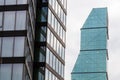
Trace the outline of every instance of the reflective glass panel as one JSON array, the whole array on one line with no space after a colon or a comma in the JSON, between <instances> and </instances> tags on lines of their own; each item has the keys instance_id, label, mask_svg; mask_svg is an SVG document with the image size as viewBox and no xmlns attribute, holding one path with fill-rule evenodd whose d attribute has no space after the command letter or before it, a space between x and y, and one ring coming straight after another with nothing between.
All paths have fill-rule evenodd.
<instances>
[{"instance_id":1,"label":"reflective glass panel","mask_svg":"<svg viewBox=\"0 0 120 80\"><path fill-rule=\"evenodd\" d=\"M5 16L4 19L4 30L14 30L15 20L15 12L5 12L4 15ZM10 1L12 0L8 0Z\"/></svg>"},{"instance_id":2,"label":"reflective glass panel","mask_svg":"<svg viewBox=\"0 0 120 80\"><path fill-rule=\"evenodd\" d=\"M26 11L17 11L16 24L16 30L24 30L25 29L26 17Z\"/></svg>"},{"instance_id":3,"label":"reflective glass panel","mask_svg":"<svg viewBox=\"0 0 120 80\"><path fill-rule=\"evenodd\" d=\"M13 73L12 77L13 79L11 80L22 80L23 70L23 64L13 64Z\"/></svg>"},{"instance_id":4,"label":"reflective glass panel","mask_svg":"<svg viewBox=\"0 0 120 80\"><path fill-rule=\"evenodd\" d=\"M11 77L12 73L11 75L12 71L12 64L1 64L0 70L1 68L0 76L0 80L11 80Z\"/></svg>"},{"instance_id":5,"label":"reflective glass panel","mask_svg":"<svg viewBox=\"0 0 120 80\"><path fill-rule=\"evenodd\" d=\"M16 56L20 57L24 55L24 46L25 38L23 37L15 37L14 50L14 56Z\"/></svg>"},{"instance_id":6,"label":"reflective glass panel","mask_svg":"<svg viewBox=\"0 0 120 80\"><path fill-rule=\"evenodd\" d=\"M3 37L2 50L2 57L12 57L13 53L13 37Z\"/></svg>"}]
</instances>

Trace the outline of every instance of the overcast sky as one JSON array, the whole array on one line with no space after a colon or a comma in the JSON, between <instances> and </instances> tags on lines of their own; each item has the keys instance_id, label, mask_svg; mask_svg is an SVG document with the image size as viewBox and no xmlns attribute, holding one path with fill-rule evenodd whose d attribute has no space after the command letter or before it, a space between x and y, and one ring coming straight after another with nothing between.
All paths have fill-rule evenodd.
<instances>
[{"instance_id":1,"label":"overcast sky","mask_svg":"<svg viewBox=\"0 0 120 80\"><path fill-rule=\"evenodd\" d=\"M67 13L68 11L67 18L67 28L66 49L66 57L65 80L71 80L71 73L76 60L79 53L80 47L80 29L84 23L89 14L92 9L92 8L103 7L108 7L109 25L108 24L109 30L109 38L108 45L109 53L108 70L108 74L109 80L120 80L120 0L67 0L68 2L68 6Z\"/></svg>"}]
</instances>

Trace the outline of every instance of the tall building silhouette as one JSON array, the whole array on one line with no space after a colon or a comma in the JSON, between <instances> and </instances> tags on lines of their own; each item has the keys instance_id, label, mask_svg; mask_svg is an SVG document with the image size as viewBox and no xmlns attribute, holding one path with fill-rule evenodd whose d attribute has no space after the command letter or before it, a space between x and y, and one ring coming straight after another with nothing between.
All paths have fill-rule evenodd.
<instances>
[{"instance_id":1,"label":"tall building silhouette","mask_svg":"<svg viewBox=\"0 0 120 80\"><path fill-rule=\"evenodd\" d=\"M108 80L107 70L107 66L108 54L107 47L108 31L108 19L107 8L93 8L87 19L84 24L82 28L81 29L81 45L80 54L79 54L76 62L73 69L71 74L72 80Z\"/></svg>"},{"instance_id":2,"label":"tall building silhouette","mask_svg":"<svg viewBox=\"0 0 120 80\"><path fill-rule=\"evenodd\" d=\"M65 0L0 0L0 80L64 80L64 76L65 56L65 47L66 27L66 13L67 15L66 7L67 1Z\"/></svg>"}]
</instances>

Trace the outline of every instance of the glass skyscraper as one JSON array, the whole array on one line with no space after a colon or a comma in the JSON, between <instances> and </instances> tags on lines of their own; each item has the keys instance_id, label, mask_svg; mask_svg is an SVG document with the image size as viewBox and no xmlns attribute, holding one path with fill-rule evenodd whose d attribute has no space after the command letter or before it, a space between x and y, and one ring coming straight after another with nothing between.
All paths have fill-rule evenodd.
<instances>
[{"instance_id":1,"label":"glass skyscraper","mask_svg":"<svg viewBox=\"0 0 120 80\"><path fill-rule=\"evenodd\" d=\"M64 75L65 55L65 49L66 19L66 13L67 15L66 6L66 0L0 0L0 80L64 80Z\"/></svg>"},{"instance_id":2,"label":"glass skyscraper","mask_svg":"<svg viewBox=\"0 0 120 80\"><path fill-rule=\"evenodd\" d=\"M108 31L108 19L107 8L93 8L93 9L89 15L82 28L81 29L81 48L80 53L74 66L73 70L71 74L72 80L108 80L107 71L107 66L108 54L107 47Z\"/></svg>"}]
</instances>

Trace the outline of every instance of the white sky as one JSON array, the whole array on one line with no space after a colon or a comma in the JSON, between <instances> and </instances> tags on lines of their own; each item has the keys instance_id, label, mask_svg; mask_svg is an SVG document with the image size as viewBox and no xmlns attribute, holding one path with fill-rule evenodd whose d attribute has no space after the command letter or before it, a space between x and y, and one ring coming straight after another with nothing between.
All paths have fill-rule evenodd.
<instances>
[{"instance_id":1,"label":"white sky","mask_svg":"<svg viewBox=\"0 0 120 80\"><path fill-rule=\"evenodd\" d=\"M67 13L68 11L67 18L67 33L66 44L66 57L65 80L71 80L71 73L76 60L79 53L80 47L80 29L84 23L87 18L89 14L92 9L92 8L103 7L108 7L109 25L109 38L108 45L109 53L108 70L108 74L109 80L120 80L120 0L67 0L68 2L68 6Z\"/></svg>"}]
</instances>

